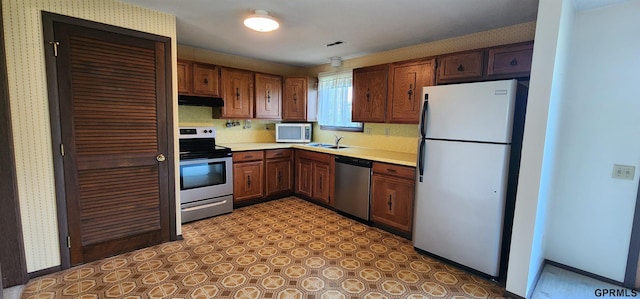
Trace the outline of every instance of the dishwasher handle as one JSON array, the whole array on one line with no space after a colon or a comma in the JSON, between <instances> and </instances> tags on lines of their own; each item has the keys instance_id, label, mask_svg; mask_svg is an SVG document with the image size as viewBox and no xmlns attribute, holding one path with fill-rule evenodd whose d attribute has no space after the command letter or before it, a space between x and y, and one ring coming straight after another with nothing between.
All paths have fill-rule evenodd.
<instances>
[{"instance_id":1,"label":"dishwasher handle","mask_svg":"<svg viewBox=\"0 0 640 299\"><path fill-rule=\"evenodd\" d=\"M335 162L338 163L346 164L356 166L368 168L372 168L372 161L363 159L350 157L340 156L335 156Z\"/></svg>"}]
</instances>

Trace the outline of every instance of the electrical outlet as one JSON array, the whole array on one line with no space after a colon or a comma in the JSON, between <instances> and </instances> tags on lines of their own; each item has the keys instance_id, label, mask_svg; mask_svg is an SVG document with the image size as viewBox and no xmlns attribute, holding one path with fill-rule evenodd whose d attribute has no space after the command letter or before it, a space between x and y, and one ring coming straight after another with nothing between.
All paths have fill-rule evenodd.
<instances>
[{"instance_id":1,"label":"electrical outlet","mask_svg":"<svg viewBox=\"0 0 640 299\"><path fill-rule=\"evenodd\" d=\"M612 177L618 179L632 180L634 179L635 171L635 166L623 165L614 164L613 168Z\"/></svg>"},{"instance_id":2,"label":"electrical outlet","mask_svg":"<svg viewBox=\"0 0 640 299\"><path fill-rule=\"evenodd\" d=\"M390 135L390 128L385 128L385 135L388 135L386 136Z\"/></svg>"},{"instance_id":3,"label":"electrical outlet","mask_svg":"<svg viewBox=\"0 0 640 299\"><path fill-rule=\"evenodd\" d=\"M370 135L372 133L372 129L370 128L365 128L365 133Z\"/></svg>"}]
</instances>

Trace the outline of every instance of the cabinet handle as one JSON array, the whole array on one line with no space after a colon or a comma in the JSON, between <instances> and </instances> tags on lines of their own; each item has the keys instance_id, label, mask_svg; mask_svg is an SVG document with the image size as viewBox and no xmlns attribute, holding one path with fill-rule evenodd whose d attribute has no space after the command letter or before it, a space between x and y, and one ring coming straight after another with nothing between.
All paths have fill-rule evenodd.
<instances>
[{"instance_id":1,"label":"cabinet handle","mask_svg":"<svg viewBox=\"0 0 640 299\"><path fill-rule=\"evenodd\" d=\"M208 78L204 78L204 81L203 81L205 85L208 85L209 81L208 82Z\"/></svg>"},{"instance_id":2,"label":"cabinet handle","mask_svg":"<svg viewBox=\"0 0 640 299\"><path fill-rule=\"evenodd\" d=\"M388 203L387 203L389 207L389 211L393 210L392 209L392 204L393 206L392 200L392 196L390 193L389 196Z\"/></svg>"},{"instance_id":3,"label":"cabinet handle","mask_svg":"<svg viewBox=\"0 0 640 299\"><path fill-rule=\"evenodd\" d=\"M280 171L277 171L277 179L278 185L280 185L282 181L282 175Z\"/></svg>"},{"instance_id":4,"label":"cabinet handle","mask_svg":"<svg viewBox=\"0 0 640 299\"><path fill-rule=\"evenodd\" d=\"M395 169L387 168L387 171L391 173L396 173L397 171Z\"/></svg>"},{"instance_id":5,"label":"cabinet handle","mask_svg":"<svg viewBox=\"0 0 640 299\"><path fill-rule=\"evenodd\" d=\"M297 94L294 93L293 97L293 101L297 101Z\"/></svg>"},{"instance_id":6,"label":"cabinet handle","mask_svg":"<svg viewBox=\"0 0 640 299\"><path fill-rule=\"evenodd\" d=\"M518 65L518 61L516 59L512 59L514 60L511 60L510 64L511 66L515 66Z\"/></svg>"},{"instance_id":7,"label":"cabinet handle","mask_svg":"<svg viewBox=\"0 0 640 299\"><path fill-rule=\"evenodd\" d=\"M367 102L370 102L370 93L369 88L367 89L366 98Z\"/></svg>"},{"instance_id":8,"label":"cabinet handle","mask_svg":"<svg viewBox=\"0 0 640 299\"><path fill-rule=\"evenodd\" d=\"M320 177L319 186L320 192L322 192L323 188L323 178L322 176Z\"/></svg>"},{"instance_id":9,"label":"cabinet handle","mask_svg":"<svg viewBox=\"0 0 640 299\"><path fill-rule=\"evenodd\" d=\"M459 65L459 68L458 66L457 71L461 72L465 70L464 66L463 65Z\"/></svg>"},{"instance_id":10,"label":"cabinet handle","mask_svg":"<svg viewBox=\"0 0 640 299\"><path fill-rule=\"evenodd\" d=\"M267 93L267 97L265 98L267 98L267 102L270 103L270 97L271 99L270 95L270 91L268 89Z\"/></svg>"},{"instance_id":11,"label":"cabinet handle","mask_svg":"<svg viewBox=\"0 0 640 299\"><path fill-rule=\"evenodd\" d=\"M240 97L239 88L236 88L236 96L239 100Z\"/></svg>"},{"instance_id":12,"label":"cabinet handle","mask_svg":"<svg viewBox=\"0 0 640 299\"><path fill-rule=\"evenodd\" d=\"M253 156L251 155L246 155L245 158L248 159L253 158Z\"/></svg>"},{"instance_id":13,"label":"cabinet handle","mask_svg":"<svg viewBox=\"0 0 640 299\"><path fill-rule=\"evenodd\" d=\"M414 85L410 84L408 92L407 91L408 96L408 100L411 101L411 99L413 92L413 86Z\"/></svg>"},{"instance_id":14,"label":"cabinet handle","mask_svg":"<svg viewBox=\"0 0 640 299\"><path fill-rule=\"evenodd\" d=\"M249 174L247 177L247 187L250 188L251 186L251 177Z\"/></svg>"}]
</instances>

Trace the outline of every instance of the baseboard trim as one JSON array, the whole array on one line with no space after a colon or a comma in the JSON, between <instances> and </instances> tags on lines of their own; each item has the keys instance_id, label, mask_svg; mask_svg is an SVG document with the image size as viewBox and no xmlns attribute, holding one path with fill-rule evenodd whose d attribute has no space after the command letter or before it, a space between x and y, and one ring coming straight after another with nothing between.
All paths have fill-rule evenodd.
<instances>
[{"instance_id":1,"label":"baseboard trim","mask_svg":"<svg viewBox=\"0 0 640 299\"><path fill-rule=\"evenodd\" d=\"M513 293L509 292L510 291L505 291L504 293L505 297L509 298L518 299L525 299L525 298Z\"/></svg>"},{"instance_id":2,"label":"baseboard trim","mask_svg":"<svg viewBox=\"0 0 640 299\"><path fill-rule=\"evenodd\" d=\"M533 286L528 293L526 298L531 298L537 286L541 276L544 270L544 267L548 264L548 260L546 259L544 259L541 263L540 267L539 267L535 277Z\"/></svg>"},{"instance_id":3,"label":"baseboard trim","mask_svg":"<svg viewBox=\"0 0 640 299\"><path fill-rule=\"evenodd\" d=\"M63 266L60 265L56 266L28 273L29 278L31 279L43 276L61 271L62 271L62 267Z\"/></svg>"},{"instance_id":4,"label":"baseboard trim","mask_svg":"<svg viewBox=\"0 0 640 299\"><path fill-rule=\"evenodd\" d=\"M560 263L554 261L548 260L546 260L546 263L553 266L572 272L588 277L608 283L614 285L626 288L628 288L629 287L625 286L623 282L618 281L608 278L589 272L576 268Z\"/></svg>"}]
</instances>

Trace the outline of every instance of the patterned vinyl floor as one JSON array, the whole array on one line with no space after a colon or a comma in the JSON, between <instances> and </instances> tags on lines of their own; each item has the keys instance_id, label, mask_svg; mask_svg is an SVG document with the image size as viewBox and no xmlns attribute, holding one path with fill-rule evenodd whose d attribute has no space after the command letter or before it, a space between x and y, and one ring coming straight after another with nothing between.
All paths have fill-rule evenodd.
<instances>
[{"instance_id":1,"label":"patterned vinyl floor","mask_svg":"<svg viewBox=\"0 0 640 299\"><path fill-rule=\"evenodd\" d=\"M183 225L183 241L171 242L75 267L61 272L31 280L23 291L22 298L281 298L494 298L503 296L504 290L493 283L422 255L416 253L410 241L378 229L370 227L298 198L290 197L235 210L233 213Z\"/></svg>"}]
</instances>

